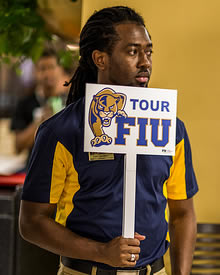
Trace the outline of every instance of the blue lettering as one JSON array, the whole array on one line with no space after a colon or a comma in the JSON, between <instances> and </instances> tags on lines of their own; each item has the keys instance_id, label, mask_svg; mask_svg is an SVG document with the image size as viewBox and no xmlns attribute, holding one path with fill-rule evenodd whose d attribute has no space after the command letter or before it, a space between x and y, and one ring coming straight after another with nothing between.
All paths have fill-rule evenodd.
<instances>
[{"instance_id":1,"label":"blue lettering","mask_svg":"<svg viewBox=\"0 0 220 275\"><path fill-rule=\"evenodd\" d=\"M130 99L131 102L133 102L133 110L136 110L136 103L140 100L136 99Z\"/></svg>"},{"instance_id":2,"label":"blue lettering","mask_svg":"<svg viewBox=\"0 0 220 275\"><path fill-rule=\"evenodd\" d=\"M159 107L159 101L156 101L156 105L157 104L155 109L153 105L155 104L153 104L154 102L155 101L151 100L151 110L154 111L158 111Z\"/></svg>"},{"instance_id":3,"label":"blue lettering","mask_svg":"<svg viewBox=\"0 0 220 275\"><path fill-rule=\"evenodd\" d=\"M162 140L158 140L158 132L159 120L161 119L152 119L151 118L150 123L152 126L152 143L157 147L162 147L166 146L166 145L169 141L169 128L171 125L171 120L168 120L162 119L162 128L163 126L162 135Z\"/></svg>"},{"instance_id":4,"label":"blue lettering","mask_svg":"<svg viewBox=\"0 0 220 275\"><path fill-rule=\"evenodd\" d=\"M146 133L146 126L148 123L148 119L146 118L138 118L139 130L139 139L137 141L137 145L142 146L147 146Z\"/></svg>"},{"instance_id":5,"label":"blue lettering","mask_svg":"<svg viewBox=\"0 0 220 275\"><path fill-rule=\"evenodd\" d=\"M169 107L170 107L170 103L167 101L152 100L148 101L145 99L140 100L140 102L139 103L139 99L130 99L130 101L132 104L132 109L135 110L138 108L139 108L144 111L148 110L150 107L150 110L154 111L158 111L160 110L162 112L170 112Z\"/></svg>"},{"instance_id":6,"label":"blue lettering","mask_svg":"<svg viewBox=\"0 0 220 275\"><path fill-rule=\"evenodd\" d=\"M169 106L169 102L165 101L162 101L161 104L161 111L163 112L165 108L167 112L170 112L168 108Z\"/></svg>"},{"instance_id":7,"label":"blue lettering","mask_svg":"<svg viewBox=\"0 0 220 275\"><path fill-rule=\"evenodd\" d=\"M133 117L126 117L128 118L122 117L116 117L117 129L117 137L115 139L115 144L120 145L125 145L126 141L124 137L124 135L129 135L130 133L130 129L128 128L124 128L124 124L128 124L130 126L135 126L135 118Z\"/></svg>"},{"instance_id":8,"label":"blue lettering","mask_svg":"<svg viewBox=\"0 0 220 275\"><path fill-rule=\"evenodd\" d=\"M145 100L141 100L140 103L140 109L143 110L147 110L149 106L148 101Z\"/></svg>"}]
</instances>

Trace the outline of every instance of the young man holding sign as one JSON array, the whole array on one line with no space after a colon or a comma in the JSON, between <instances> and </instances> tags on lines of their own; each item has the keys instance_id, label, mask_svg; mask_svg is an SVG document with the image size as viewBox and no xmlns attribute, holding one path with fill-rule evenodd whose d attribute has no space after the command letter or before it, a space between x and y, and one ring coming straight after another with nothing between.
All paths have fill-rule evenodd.
<instances>
[{"instance_id":1,"label":"young man holding sign","mask_svg":"<svg viewBox=\"0 0 220 275\"><path fill-rule=\"evenodd\" d=\"M176 132L176 156L138 155L137 159L136 202L135 238L122 238L123 190L124 158L123 154L105 154L103 159L103 155L93 155L89 158L89 154L83 151L84 121L84 100L86 83L96 83L112 85L123 85L137 87L147 87L150 78L152 67L152 42L150 36L145 27L142 17L133 10L126 7L114 7L101 10L93 14L86 23L80 35L80 57L79 66L71 80L72 84L67 102L68 108L41 125L36 137L36 141L23 191L20 215L20 230L23 237L29 241L39 246L62 256L60 269L58 274L131 274L166 274L164 268L163 257L170 243L171 251L172 275L189 274L191 266L196 234L196 220L193 205L193 196L198 190L192 166L190 146L185 128L182 122L177 119ZM166 209L167 201L169 208L169 222L170 242L168 232L168 223L166 215ZM51 218L56 209L56 222Z\"/></svg>"}]
</instances>

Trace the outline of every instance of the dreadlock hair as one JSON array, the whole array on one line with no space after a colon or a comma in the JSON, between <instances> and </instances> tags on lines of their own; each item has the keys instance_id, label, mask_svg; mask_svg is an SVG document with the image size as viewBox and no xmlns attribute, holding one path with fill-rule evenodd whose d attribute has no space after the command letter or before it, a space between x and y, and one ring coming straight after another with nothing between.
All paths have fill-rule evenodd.
<instances>
[{"instance_id":1,"label":"dreadlock hair","mask_svg":"<svg viewBox=\"0 0 220 275\"><path fill-rule=\"evenodd\" d=\"M94 13L88 20L81 31L79 44L80 52L79 51L80 56L79 65L70 81L65 83L66 87L71 83L70 91L69 92L66 105L68 105L77 100L85 95L85 83L97 83L97 79L98 71L96 66L93 61L92 56L92 52L95 50L104 51L111 55L114 46L116 42L119 38L115 30L115 25L125 22L133 22L139 25L145 26L143 18L132 9L127 7L121 6L114 6L116 7L105 8L99 11Z\"/></svg>"}]
</instances>

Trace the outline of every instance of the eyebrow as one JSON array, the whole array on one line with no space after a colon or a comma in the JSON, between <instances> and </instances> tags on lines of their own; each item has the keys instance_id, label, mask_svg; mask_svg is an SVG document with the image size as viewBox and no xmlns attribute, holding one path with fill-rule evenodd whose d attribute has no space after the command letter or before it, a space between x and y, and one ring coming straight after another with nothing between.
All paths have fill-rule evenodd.
<instances>
[{"instance_id":1,"label":"eyebrow","mask_svg":"<svg viewBox=\"0 0 220 275\"><path fill-rule=\"evenodd\" d=\"M140 44L136 43L130 43L126 46L128 47L135 46L136 47L140 47ZM153 45L152 43L148 43L147 46L147 47L151 47L152 49Z\"/></svg>"}]
</instances>

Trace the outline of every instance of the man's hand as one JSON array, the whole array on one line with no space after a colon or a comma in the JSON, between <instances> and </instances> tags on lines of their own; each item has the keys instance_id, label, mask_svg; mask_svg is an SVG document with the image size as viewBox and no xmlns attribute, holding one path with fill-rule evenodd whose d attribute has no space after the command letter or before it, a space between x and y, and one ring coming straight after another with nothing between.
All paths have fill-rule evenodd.
<instances>
[{"instance_id":1,"label":"man's hand","mask_svg":"<svg viewBox=\"0 0 220 275\"><path fill-rule=\"evenodd\" d=\"M136 263L139 258L140 250L140 241L144 240L145 236L135 233L135 234L134 238L125 238L121 236L119 237L114 238L112 241L108 242L104 248L104 255L106 259L104 262L111 266L118 267L133 267L137 264ZM135 261L131 261L131 254L135 254Z\"/></svg>"}]
</instances>

